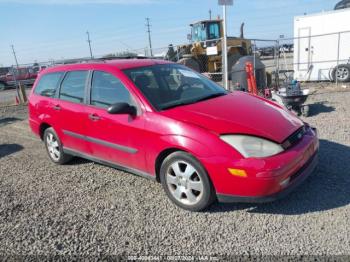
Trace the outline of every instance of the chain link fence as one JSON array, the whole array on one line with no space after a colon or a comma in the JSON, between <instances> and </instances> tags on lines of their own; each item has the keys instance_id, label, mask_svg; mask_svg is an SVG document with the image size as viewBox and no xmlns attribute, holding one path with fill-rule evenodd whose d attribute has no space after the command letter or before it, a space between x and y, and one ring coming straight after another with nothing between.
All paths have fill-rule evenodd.
<instances>
[{"instance_id":1,"label":"chain link fence","mask_svg":"<svg viewBox=\"0 0 350 262\"><path fill-rule=\"evenodd\" d=\"M248 55L253 58L253 68L255 69L260 61L264 64L266 71L271 78L278 75L285 79L296 79L300 81L345 81L350 79L350 68L349 64L350 52L350 31L346 31L337 33L280 39L244 39L250 43ZM223 76L223 66L221 53L222 49L222 39L216 39L195 43L187 43L154 48L151 50L148 48L143 48L132 50L128 50L94 57L94 59L139 58L149 57L167 60L183 64L193 69L206 75L213 80L222 84ZM54 60L34 63L32 64L21 64L17 70L17 66L12 66L4 68L0 68L0 89L4 88L3 80L6 75L9 77L14 76L11 84L17 81L21 81L26 84L30 85L29 81L26 83L26 79L22 79L23 75L34 75L42 69L56 65L62 64L87 62L92 59L88 57L81 58ZM229 57L228 69L230 81L233 72L233 67L239 58L245 54L239 54L235 56L231 54ZM271 81L268 76L266 85L268 86ZM235 83L230 82L230 86ZM228 48L234 47L229 45Z\"/></svg>"}]
</instances>

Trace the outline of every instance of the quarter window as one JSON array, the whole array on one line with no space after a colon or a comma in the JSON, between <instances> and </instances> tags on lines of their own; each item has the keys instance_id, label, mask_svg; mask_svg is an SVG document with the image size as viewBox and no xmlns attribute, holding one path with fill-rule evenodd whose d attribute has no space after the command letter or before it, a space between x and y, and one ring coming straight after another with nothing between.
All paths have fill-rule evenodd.
<instances>
[{"instance_id":1,"label":"quarter window","mask_svg":"<svg viewBox=\"0 0 350 262\"><path fill-rule=\"evenodd\" d=\"M62 83L60 91L60 99L72 102L79 103L83 103L84 99L85 88L86 80L88 75L88 71L71 71L73 72L68 72Z\"/></svg>"},{"instance_id":2,"label":"quarter window","mask_svg":"<svg viewBox=\"0 0 350 262\"><path fill-rule=\"evenodd\" d=\"M114 76L108 73L100 71L95 71L93 75L92 85L91 90L91 104L96 106L106 108L113 104L118 103L122 103L134 104L129 91L126 88L121 82L121 81Z\"/></svg>"},{"instance_id":3,"label":"quarter window","mask_svg":"<svg viewBox=\"0 0 350 262\"><path fill-rule=\"evenodd\" d=\"M54 97L56 90L60 80L63 75L63 72L58 72L56 73L51 73L43 75L40 79L35 89L34 93L43 96L50 97Z\"/></svg>"}]
</instances>

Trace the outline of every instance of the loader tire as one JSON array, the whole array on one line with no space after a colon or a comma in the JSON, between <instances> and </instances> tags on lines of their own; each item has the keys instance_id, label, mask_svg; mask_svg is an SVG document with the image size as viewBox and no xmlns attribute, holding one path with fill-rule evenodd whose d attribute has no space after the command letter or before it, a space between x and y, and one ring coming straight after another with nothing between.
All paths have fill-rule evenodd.
<instances>
[{"instance_id":1,"label":"loader tire","mask_svg":"<svg viewBox=\"0 0 350 262\"><path fill-rule=\"evenodd\" d=\"M231 54L229 55L228 56L228 62L227 60L228 66L228 77L230 81L232 77L233 68L237 62L242 56L239 54Z\"/></svg>"},{"instance_id":2,"label":"loader tire","mask_svg":"<svg viewBox=\"0 0 350 262\"><path fill-rule=\"evenodd\" d=\"M193 58L183 58L179 60L178 63L188 67L194 70L195 71L200 72L200 64Z\"/></svg>"}]
</instances>

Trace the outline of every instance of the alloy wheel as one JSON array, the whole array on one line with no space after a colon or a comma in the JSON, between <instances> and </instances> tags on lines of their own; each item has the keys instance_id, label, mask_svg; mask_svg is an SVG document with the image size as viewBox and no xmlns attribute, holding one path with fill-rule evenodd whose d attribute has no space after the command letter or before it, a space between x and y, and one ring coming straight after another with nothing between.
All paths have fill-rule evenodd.
<instances>
[{"instance_id":1,"label":"alloy wheel","mask_svg":"<svg viewBox=\"0 0 350 262\"><path fill-rule=\"evenodd\" d=\"M344 67L339 67L338 69L337 67L336 75L338 80L344 80L348 79L350 73L348 68Z\"/></svg>"},{"instance_id":2,"label":"alloy wheel","mask_svg":"<svg viewBox=\"0 0 350 262\"><path fill-rule=\"evenodd\" d=\"M51 133L50 132L47 136L46 140L47 148L51 158L55 161L58 161L60 158L61 152L60 154L59 144L55 136Z\"/></svg>"},{"instance_id":3,"label":"alloy wheel","mask_svg":"<svg viewBox=\"0 0 350 262\"><path fill-rule=\"evenodd\" d=\"M201 199L203 194L204 188L203 182L198 172L192 165L187 162L183 161L176 161L170 165L166 173L166 183L170 192L175 199L181 203L185 205L194 205L198 203Z\"/></svg>"}]
</instances>

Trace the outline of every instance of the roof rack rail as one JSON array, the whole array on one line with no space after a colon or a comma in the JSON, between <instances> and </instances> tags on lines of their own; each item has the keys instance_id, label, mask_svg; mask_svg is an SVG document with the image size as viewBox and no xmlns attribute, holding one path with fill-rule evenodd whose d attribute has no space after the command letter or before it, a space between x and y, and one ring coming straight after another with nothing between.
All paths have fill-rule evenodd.
<instances>
[{"instance_id":1,"label":"roof rack rail","mask_svg":"<svg viewBox=\"0 0 350 262\"><path fill-rule=\"evenodd\" d=\"M64 61L63 60L63 64L68 64L85 63L95 63L93 62L100 63L105 63L109 60L128 59L156 59L153 57L143 56L139 56L137 55L135 56L111 56L99 58L90 58L72 59L68 59Z\"/></svg>"}]
</instances>

